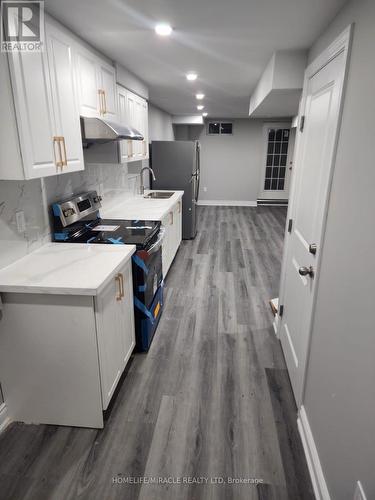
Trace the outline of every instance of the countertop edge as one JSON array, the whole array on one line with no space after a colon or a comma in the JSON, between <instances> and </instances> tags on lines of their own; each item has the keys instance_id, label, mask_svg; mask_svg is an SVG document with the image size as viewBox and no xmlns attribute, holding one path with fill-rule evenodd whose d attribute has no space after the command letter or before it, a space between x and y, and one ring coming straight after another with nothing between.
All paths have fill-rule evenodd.
<instances>
[{"instance_id":1,"label":"countertop edge","mask_svg":"<svg viewBox=\"0 0 375 500\"><path fill-rule=\"evenodd\" d=\"M0 294L10 293L48 295L60 295L83 296L95 296L99 295L119 269L132 257L136 250L136 245L126 245L128 252L115 267L111 270L103 281L99 283L96 288L87 288L61 286L19 285L0 285ZM35 251L37 251L51 244L50 242Z\"/></svg>"}]
</instances>

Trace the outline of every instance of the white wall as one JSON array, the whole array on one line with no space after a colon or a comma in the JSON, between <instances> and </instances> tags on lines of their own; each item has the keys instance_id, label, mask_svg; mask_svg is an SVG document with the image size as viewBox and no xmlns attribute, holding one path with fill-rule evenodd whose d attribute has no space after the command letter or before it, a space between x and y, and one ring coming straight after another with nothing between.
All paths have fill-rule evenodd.
<instances>
[{"instance_id":1,"label":"white wall","mask_svg":"<svg viewBox=\"0 0 375 500\"><path fill-rule=\"evenodd\" d=\"M174 133L172 123L172 119L171 115L164 111L149 103L149 141L156 140L174 140Z\"/></svg>"},{"instance_id":2,"label":"white wall","mask_svg":"<svg viewBox=\"0 0 375 500\"><path fill-rule=\"evenodd\" d=\"M298 110L298 103L301 96L304 79L304 73L306 66L307 52L304 50L283 50L275 52L266 67L250 99L249 115L254 118L270 118L274 119L280 116L286 117L295 115Z\"/></svg>"},{"instance_id":3,"label":"white wall","mask_svg":"<svg viewBox=\"0 0 375 500\"><path fill-rule=\"evenodd\" d=\"M374 202L375 170L373 149L375 130L374 124L375 108L374 88L375 76L374 58L375 40L375 0L351 0L310 51L310 62L350 23L355 22L353 46L351 59L330 202L315 316L304 403L331 497L335 500L352 500L356 481L361 480L368 500L375 498L375 337L374 314L375 241Z\"/></svg>"},{"instance_id":4,"label":"white wall","mask_svg":"<svg viewBox=\"0 0 375 500\"><path fill-rule=\"evenodd\" d=\"M51 229L49 219L51 203L84 191L95 189L104 196L104 201L110 203L116 198L120 199L133 196L135 191L138 175L129 173L126 165L119 166L106 165L104 166L88 166L85 171L49 177L42 180L38 179L26 181L0 181L0 268L4 267L36 249L46 242L51 241ZM21 210L25 213L25 232L17 232L16 213Z\"/></svg>"},{"instance_id":5,"label":"white wall","mask_svg":"<svg viewBox=\"0 0 375 500\"><path fill-rule=\"evenodd\" d=\"M118 83L127 89L133 92L147 100L149 97L149 93L147 85L137 76L135 75L126 68L116 62L116 79Z\"/></svg>"},{"instance_id":6,"label":"white wall","mask_svg":"<svg viewBox=\"0 0 375 500\"><path fill-rule=\"evenodd\" d=\"M233 121L233 135L222 135L214 136L206 134L206 126L175 126L176 140L199 140L201 144L201 178L199 198L199 202L219 201L255 202L258 197L260 182L263 166L264 143L263 132L263 121L246 119L224 119L220 121ZM208 188L206 193L204 187Z\"/></svg>"}]
</instances>

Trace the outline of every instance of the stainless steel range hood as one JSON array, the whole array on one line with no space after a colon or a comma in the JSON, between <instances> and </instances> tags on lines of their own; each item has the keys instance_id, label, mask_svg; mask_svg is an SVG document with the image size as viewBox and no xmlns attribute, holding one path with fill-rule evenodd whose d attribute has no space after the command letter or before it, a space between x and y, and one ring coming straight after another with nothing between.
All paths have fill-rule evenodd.
<instances>
[{"instance_id":1,"label":"stainless steel range hood","mask_svg":"<svg viewBox=\"0 0 375 500\"><path fill-rule=\"evenodd\" d=\"M134 128L122 125L121 124L106 120L102 118L81 116L81 124L82 142L87 145L97 143L101 144L111 142L119 141L124 139L129 140L142 140L144 139L143 135Z\"/></svg>"}]
</instances>

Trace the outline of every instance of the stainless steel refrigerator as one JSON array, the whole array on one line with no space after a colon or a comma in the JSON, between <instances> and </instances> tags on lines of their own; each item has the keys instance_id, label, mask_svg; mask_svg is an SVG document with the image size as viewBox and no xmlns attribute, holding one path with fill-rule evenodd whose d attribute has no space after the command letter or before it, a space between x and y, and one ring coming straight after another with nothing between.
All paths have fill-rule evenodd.
<instances>
[{"instance_id":1,"label":"stainless steel refrigerator","mask_svg":"<svg viewBox=\"0 0 375 500\"><path fill-rule=\"evenodd\" d=\"M182 235L183 239L190 239L195 238L197 230L196 223L196 205L198 200L200 175L200 144L196 141L152 141L151 150L151 165L155 175L156 180L152 182L152 189L184 190L183 201Z\"/></svg>"}]
</instances>

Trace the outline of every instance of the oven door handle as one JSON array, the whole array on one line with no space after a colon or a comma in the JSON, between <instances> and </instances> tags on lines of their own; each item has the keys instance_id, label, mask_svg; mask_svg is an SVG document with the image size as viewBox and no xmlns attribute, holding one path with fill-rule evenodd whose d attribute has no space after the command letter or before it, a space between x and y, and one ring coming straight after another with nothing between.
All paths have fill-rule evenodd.
<instances>
[{"instance_id":1,"label":"oven door handle","mask_svg":"<svg viewBox=\"0 0 375 500\"><path fill-rule=\"evenodd\" d=\"M147 250L148 254L152 254L157 252L161 246L165 236L165 228L163 227L161 227L159 233L158 238L152 246Z\"/></svg>"}]
</instances>

